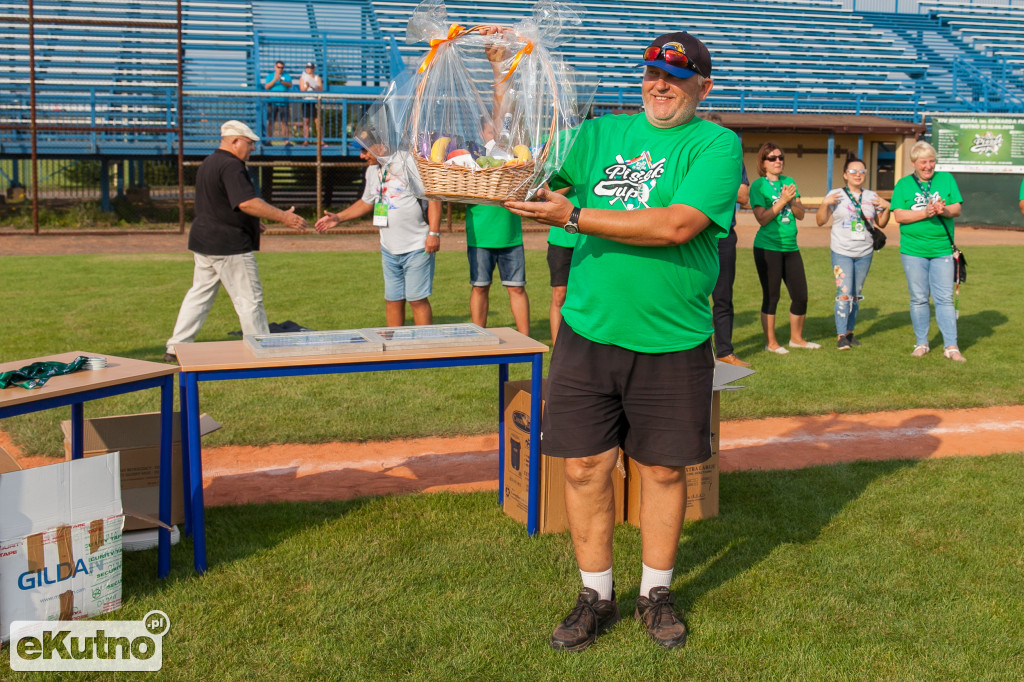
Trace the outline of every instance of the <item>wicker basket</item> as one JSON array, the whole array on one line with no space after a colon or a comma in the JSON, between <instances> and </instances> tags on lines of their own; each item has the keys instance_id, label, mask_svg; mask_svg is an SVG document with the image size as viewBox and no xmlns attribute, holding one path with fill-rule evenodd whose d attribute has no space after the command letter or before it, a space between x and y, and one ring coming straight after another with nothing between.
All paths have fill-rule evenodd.
<instances>
[{"instance_id":1,"label":"wicker basket","mask_svg":"<svg viewBox=\"0 0 1024 682\"><path fill-rule=\"evenodd\" d=\"M414 159L422 181L426 198L461 203L500 205L507 200L521 201L525 199L534 179L541 171L548 154L549 145L545 145L535 158L524 164L482 169L472 169L459 165L436 162L422 156L415 143L419 136L418 132L420 105L424 88L430 73L429 64L415 92L412 137L413 147L410 151ZM554 138L558 119L557 99L552 111L549 138ZM462 30L455 35L453 39L484 30L486 26L481 25ZM549 65L548 76L551 87L555 87L554 74Z\"/></svg>"}]
</instances>

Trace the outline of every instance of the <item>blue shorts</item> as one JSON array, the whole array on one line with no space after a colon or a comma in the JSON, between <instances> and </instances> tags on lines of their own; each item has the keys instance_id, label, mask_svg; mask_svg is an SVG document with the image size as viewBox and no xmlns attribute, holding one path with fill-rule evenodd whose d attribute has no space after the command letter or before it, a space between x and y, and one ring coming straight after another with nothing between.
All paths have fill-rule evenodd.
<instances>
[{"instance_id":1,"label":"blue shorts","mask_svg":"<svg viewBox=\"0 0 1024 682\"><path fill-rule=\"evenodd\" d=\"M502 284L507 287L522 287L526 285L525 251L522 245L502 248L468 247L467 252L470 268L470 279L473 286L481 287L490 286L495 265L497 265Z\"/></svg>"},{"instance_id":2,"label":"blue shorts","mask_svg":"<svg viewBox=\"0 0 1024 682\"><path fill-rule=\"evenodd\" d=\"M428 298L432 293L432 281L434 272L435 254L426 252L422 249L399 255L395 255L382 248L382 260L385 288L385 301L418 301Z\"/></svg>"}]
</instances>

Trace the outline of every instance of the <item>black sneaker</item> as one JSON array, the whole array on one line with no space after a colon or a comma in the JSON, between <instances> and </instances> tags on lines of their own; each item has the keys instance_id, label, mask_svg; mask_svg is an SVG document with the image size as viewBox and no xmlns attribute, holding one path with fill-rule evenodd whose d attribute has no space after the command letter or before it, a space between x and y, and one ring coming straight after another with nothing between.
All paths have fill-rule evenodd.
<instances>
[{"instance_id":1,"label":"black sneaker","mask_svg":"<svg viewBox=\"0 0 1024 682\"><path fill-rule=\"evenodd\" d=\"M851 348L851 344L849 336L846 335L838 337L837 342L837 349L841 351L844 350L848 350Z\"/></svg>"},{"instance_id":2,"label":"black sneaker","mask_svg":"<svg viewBox=\"0 0 1024 682\"><path fill-rule=\"evenodd\" d=\"M848 332L846 335L850 345L854 347L858 347L862 344L857 340L855 338L853 332Z\"/></svg>"},{"instance_id":3,"label":"black sneaker","mask_svg":"<svg viewBox=\"0 0 1024 682\"><path fill-rule=\"evenodd\" d=\"M554 630L550 639L552 649L576 652L582 651L595 642L597 636L607 630L621 618L613 589L611 600L601 600L596 590L584 587L579 593L576 605L570 613Z\"/></svg>"},{"instance_id":4,"label":"black sneaker","mask_svg":"<svg viewBox=\"0 0 1024 682\"><path fill-rule=\"evenodd\" d=\"M171 353L165 353L163 357L163 362L174 364L178 364L178 361L176 355Z\"/></svg>"},{"instance_id":5,"label":"black sneaker","mask_svg":"<svg viewBox=\"0 0 1024 682\"><path fill-rule=\"evenodd\" d=\"M674 648L684 645L687 637L686 626L673 610L674 603L672 595L668 587L660 586L651 589L648 597L641 596L637 597L635 617L644 623L651 638L665 648Z\"/></svg>"}]
</instances>

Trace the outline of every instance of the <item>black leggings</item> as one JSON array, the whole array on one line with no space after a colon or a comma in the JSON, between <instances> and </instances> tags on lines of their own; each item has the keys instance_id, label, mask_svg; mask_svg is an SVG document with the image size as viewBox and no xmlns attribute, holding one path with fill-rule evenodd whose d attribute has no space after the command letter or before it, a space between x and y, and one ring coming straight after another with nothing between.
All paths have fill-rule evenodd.
<instances>
[{"instance_id":1,"label":"black leggings","mask_svg":"<svg viewBox=\"0 0 1024 682\"><path fill-rule=\"evenodd\" d=\"M753 247L754 259L763 294L761 313L768 315L775 315L781 292L781 284L784 280L791 299L790 314L799 316L806 315L808 299L808 291L802 258L799 251L783 252Z\"/></svg>"}]
</instances>

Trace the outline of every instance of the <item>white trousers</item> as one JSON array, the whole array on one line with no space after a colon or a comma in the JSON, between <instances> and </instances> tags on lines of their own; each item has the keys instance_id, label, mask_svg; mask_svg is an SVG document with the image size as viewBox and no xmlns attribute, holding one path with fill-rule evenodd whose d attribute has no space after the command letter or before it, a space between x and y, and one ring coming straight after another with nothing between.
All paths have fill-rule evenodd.
<instances>
[{"instance_id":1,"label":"white trousers","mask_svg":"<svg viewBox=\"0 0 1024 682\"><path fill-rule=\"evenodd\" d=\"M227 292L237 313L244 335L269 333L268 321L263 304L263 291L254 254L249 252L244 254L225 256L210 256L194 253L194 270L193 285L184 297L171 338L167 342L167 353L173 353L173 344L193 342L213 305L221 283Z\"/></svg>"}]
</instances>

